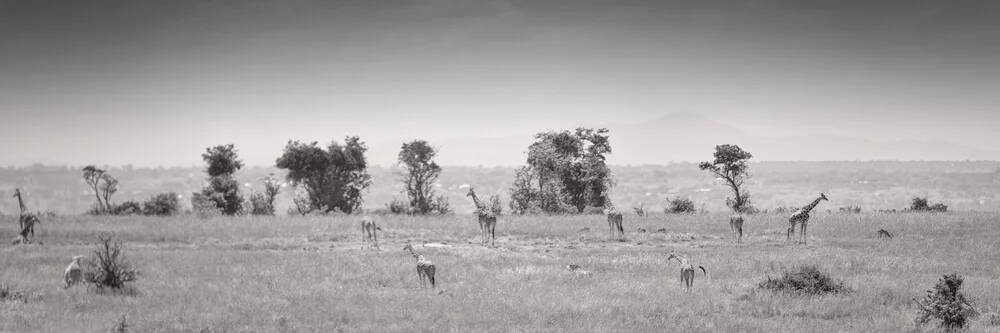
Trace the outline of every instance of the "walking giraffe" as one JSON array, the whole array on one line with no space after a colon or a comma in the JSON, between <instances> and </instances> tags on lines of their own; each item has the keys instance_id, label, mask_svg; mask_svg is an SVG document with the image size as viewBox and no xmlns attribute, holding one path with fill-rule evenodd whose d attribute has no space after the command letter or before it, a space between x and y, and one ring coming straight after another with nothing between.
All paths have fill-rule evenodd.
<instances>
[{"instance_id":1,"label":"walking giraffe","mask_svg":"<svg viewBox=\"0 0 1000 333\"><path fill-rule=\"evenodd\" d=\"M404 251L408 251L414 258L416 260L418 277L421 282L421 286L425 285L424 279L428 279L433 289L436 286L435 281L435 267L433 263L422 255L416 252L413 248L411 244L407 243L403 248Z\"/></svg>"},{"instance_id":2,"label":"walking giraffe","mask_svg":"<svg viewBox=\"0 0 1000 333\"><path fill-rule=\"evenodd\" d=\"M743 235L743 231L744 217L741 213L736 213L731 215L729 219L733 237L737 243L740 243Z\"/></svg>"},{"instance_id":3,"label":"walking giraffe","mask_svg":"<svg viewBox=\"0 0 1000 333\"><path fill-rule=\"evenodd\" d=\"M472 187L470 187L467 196L471 197L476 207L476 214L481 229L482 241L484 245L488 243L493 247L495 244L495 229L497 221L496 216L491 212L489 208L479 200Z\"/></svg>"},{"instance_id":4,"label":"walking giraffe","mask_svg":"<svg viewBox=\"0 0 1000 333\"><path fill-rule=\"evenodd\" d=\"M18 199L20 210L19 223L21 230L18 238L15 243L19 242L25 244L29 243L28 235L34 236L34 226L36 223L40 223L40 219L34 214L29 212L25 205L19 188L15 188L15 192L14 196Z\"/></svg>"},{"instance_id":5,"label":"walking giraffe","mask_svg":"<svg viewBox=\"0 0 1000 333\"><path fill-rule=\"evenodd\" d=\"M609 228L609 240L625 240L625 236L622 224L623 222L623 215L619 212L616 209L609 199L605 199L605 207L603 212L607 217Z\"/></svg>"},{"instance_id":6,"label":"walking giraffe","mask_svg":"<svg viewBox=\"0 0 1000 333\"><path fill-rule=\"evenodd\" d=\"M693 284L695 273L694 266L689 263L688 258L678 256L674 252L670 252L667 259L669 264L670 259L676 259L680 264L680 278L682 287L686 286L689 292ZM704 267L700 266L696 266L703 271L703 274L707 276L707 272Z\"/></svg>"},{"instance_id":7,"label":"walking giraffe","mask_svg":"<svg viewBox=\"0 0 1000 333\"><path fill-rule=\"evenodd\" d=\"M361 249L364 249L366 244L370 247L374 246L374 248L379 249L377 241L377 231L381 231L381 228L377 226L373 218L369 215L363 216L361 221L362 237L362 242Z\"/></svg>"},{"instance_id":8,"label":"walking giraffe","mask_svg":"<svg viewBox=\"0 0 1000 333\"><path fill-rule=\"evenodd\" d=\"M793 213L789 219L790 226L787 232L786 241L790 240L791 236L793 235L796 224L800 224L802 244L806 244L807 240L807 223L810 217L809 212L818 205L821 200L829 200L822 192L819 197L809 204L799 209Z\"/></svg>"}]
</instances>

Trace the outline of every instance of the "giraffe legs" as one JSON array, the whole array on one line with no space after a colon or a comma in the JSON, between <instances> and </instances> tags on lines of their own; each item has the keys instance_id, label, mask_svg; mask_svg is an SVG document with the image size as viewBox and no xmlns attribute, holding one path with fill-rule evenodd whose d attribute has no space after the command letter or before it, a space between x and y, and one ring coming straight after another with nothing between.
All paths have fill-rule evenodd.
<instances>
[{"instance_id":1,"label":"giraffe legs","mask_svg":"<svg viewBox=\"0 0 1000 333\"><path fill-rule=\"evenodd\" d=\"M803 244L807 244L807 224L804 220L801 224L801 234L802 242Z\"/></svg>"}]
</instances>

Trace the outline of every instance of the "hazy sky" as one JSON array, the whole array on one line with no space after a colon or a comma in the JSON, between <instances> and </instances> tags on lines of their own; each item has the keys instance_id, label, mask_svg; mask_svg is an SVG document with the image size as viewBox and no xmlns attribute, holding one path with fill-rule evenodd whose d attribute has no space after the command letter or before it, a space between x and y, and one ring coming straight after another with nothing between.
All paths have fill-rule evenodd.
<instances>
[{"instance_id":1,"label":"hazy sky","mask_svg":"<svg viewBox=\"0 0 1000 333\"><path fill-rule=\"evenodd\" d=\"M991 150L1000 137L995 127L1000 121L1000 1L784 1L402 0L380 1L172 0L0 1L0 164L44 163L166 165L197 165L206 146L233 142L250 164L271 164L289 139L328 141L358 134L371 145L398 139L527 135L544 129L648 120L675 111L693 111L731 124L752 135L834 134L888 140L912 138L945 140Z\"/></svg>"}]
</instances>

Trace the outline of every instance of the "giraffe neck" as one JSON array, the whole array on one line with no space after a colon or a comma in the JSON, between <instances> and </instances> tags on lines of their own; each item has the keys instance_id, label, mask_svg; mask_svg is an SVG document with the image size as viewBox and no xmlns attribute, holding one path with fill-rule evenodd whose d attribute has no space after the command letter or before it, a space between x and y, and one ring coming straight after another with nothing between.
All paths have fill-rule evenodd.
<instances>
[{"instance_id":1,"label":"giraffe neck","mask_svg":"<svg viewBox=\"0 0 1000 333\"><path fill-rule=\"evenodd\" d=\"M475 192L470 192L475 205L476 205L478 211L484 211L484 207L480 200L478 198Z\"/></svg>"},{"instance_id":2,"label":"giraffe neck","mask_svg":"<svg viewBox=\"0 0 1000 333\"><path fill-rule=\"evenodd\" d=\"M422 260L423 259L422 255L421 255L411 248L408 249L408 250L414 258L418 261Z\"/></svg>"},{"instance_id":3,"label":"giraffe neck","mask_svg":"<svg viewBox=\"0 0 1000 333\"><path fill-rule=\"evenodd\" d=\"M822 199L822 197L819 197L809 204L803 207L802 210L803 213L809 213L812 209L818 205L818 204Z\"/></svg>"},{"instance_id":4,"label":"giraffe neck","mask_svg":"<svg viewBox=\"0 0 1000 333\"><path fill-rule=\"evenodd\" d=\"M27 209L23 202L21 195L22 194L18 191L15 192L19 205L21 213L23 214L23 213L27 212Z\"/></svg>"}]
</instances>

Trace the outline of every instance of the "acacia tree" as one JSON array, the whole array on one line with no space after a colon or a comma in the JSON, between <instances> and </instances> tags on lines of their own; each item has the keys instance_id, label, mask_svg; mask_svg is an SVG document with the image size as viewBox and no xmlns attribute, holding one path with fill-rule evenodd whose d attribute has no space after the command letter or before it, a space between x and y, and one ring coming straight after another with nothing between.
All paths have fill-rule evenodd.
<instances>
[{"instance_id":1,"label":"acacia tree","mask_svg":"<svg viewBox=\"0 0 1000 333\"><path fill-rule=\"evenodd\" d=\"M337 210L346 213L351 213L362 205L362 191L371 186L371 178L367 171L367 162L364 154L368 148L357 136L347 137L343 145L334 140L324 150L316 141L306 144L296 141L289 141L284 150L283 155L276 160L276 167L287 170L286 179L298 187L304 189L305 196L296 202L299 211L304 214L311 211L319 210L325 213Z\"/></svg>"},{"instance_id":2,"label":"acacia tree","mask_svg":"<svg viewBox=\"0 0 1000 333\"><path fill-rule=\"evenodd\" d=\"M240 184L234 177L235 173L245 165L238 158L237 152L233 144L228 144L205 148L206 152L201 155L206 164L205 172L209 175L209 185L203 189L201 195L214 202L221 213L228 215L236 215L242 211L243 198L240 192Z\"/></svg>"},{"instance_id":3,"label":"acacia tree","mask_svg":"<svg viewBox=\"0 0 1000 333\"><path fill-rule=\"evenodd\" d=\"M568 131L539 133L535 135L536 141L529 147L527 163L535 173L538 182L539 206L543 211L557 212L562 210L562 204L576 208L577 212L581 212L588 206L604 207L608 190L613 186L610 171L605 162L605 155L610 154L611 148L607 128L596 129L578 128L574 132Z\"/></svg>"},{"instance_id":4,"label":"acacia tree","mask_svg":"<svg viewBox=\"0 0 1000 333\"><path fill-rule=\"evenodd\" d=\"M727 206L736 212L748 212L752 210L752 205L750 201L750 193L742 186L749 177L747 161L752 158L751 154L743 150L737 145L724 144L716 146L716 150L714 154L714 160L710 162L703 162L698 165L701 170L708 171L723 181L725 185L733 191L734 197L726 200Z\"/></svg>"},{"instance_id":5,"label":"acacia tree","mask_svg":"<svg viewBox=\"0 0 1000 333\"><path fill-rule=\"evenodd\" d=\"M83 178L86 182L94 191L97 202L94 211L95 213L108 212L112 210L110 199L117 191L118 180L113 177L104 170L93 165L89 165L83 168Z\"/></svg>"},{"instance_id":6,"label":"acacia tree","mask_svg":"<svg viewBox=\"0 0 1000 333\"><path fill-rule=\"evenodd\" d=\"M403 144L398 156L398 163L404 169L399 173L409 199L409 205L412 212L419 214L428 214L435 210L434 193L433 185L443 169L433 160L437 153L436 149L422 139ZM439 201L445 199L439 197Z\"/></svg>"}]
</instances>

